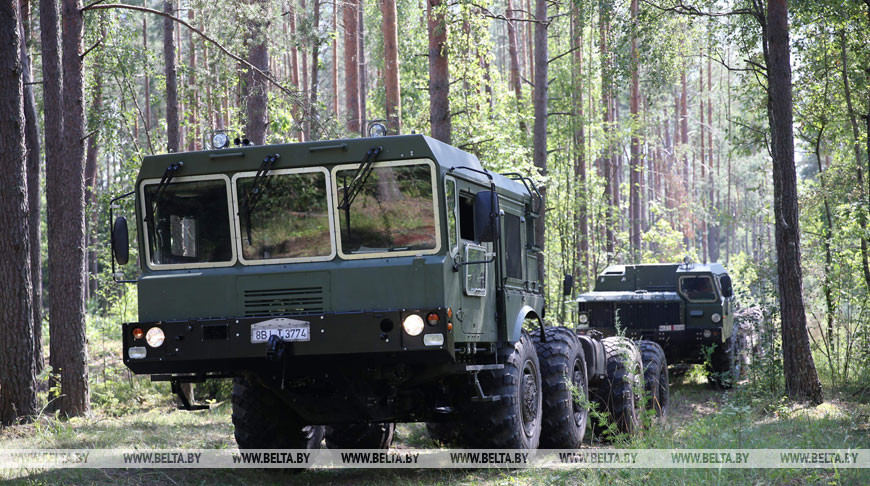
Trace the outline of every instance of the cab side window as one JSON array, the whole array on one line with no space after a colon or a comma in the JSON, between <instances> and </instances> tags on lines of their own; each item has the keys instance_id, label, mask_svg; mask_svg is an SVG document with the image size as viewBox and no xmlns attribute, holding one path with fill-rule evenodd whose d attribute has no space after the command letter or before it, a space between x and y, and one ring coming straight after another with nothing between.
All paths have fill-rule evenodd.
<instances>
[{"instance_id":1,"label":"cab side window","mask_svg":"<svg viewBox=\"0 0 870 486\"><path fill-rule=\"evenodd\" d=\"M457 248L457 208L456 185L455 181L451 179L447 179L445 183L445 192L447 212L448 229L447 227L448 235L449 250L452 254Z\"/></svg>"},{"instance_id":2,"label":"cab side window","mask_svg":"<svg viewBox=\"0 0 870 486\"><path fill-rule=\"evenodd\" d=\"M506 270L507 277L511 278L522 279L522 262L521 221L519 216L512 214L506 212L504 216L504 239Z\"/></svg>"},{"instance_id":3,"label":"cab side window","mask_svg":"<svg viewBox=\"0 0 870 486\"><path fill-rule=\"evenodd\" d=\"M714 301L718 298L711 276L686 276L680 278L680 289L682 293L688 300L698 302L707 302Z\"/></svg>"},{"instance_id":4,"label":"cab side window","mask_svg":"<svg viewBox=\"0 0 870 486\"><path fill-rule=\"evenodd\" d=\"M461 194L459 198L459 215L460 237L462 240L475 241L474 228L473 199L471 195Z\"/></svg>"}]
</instances>

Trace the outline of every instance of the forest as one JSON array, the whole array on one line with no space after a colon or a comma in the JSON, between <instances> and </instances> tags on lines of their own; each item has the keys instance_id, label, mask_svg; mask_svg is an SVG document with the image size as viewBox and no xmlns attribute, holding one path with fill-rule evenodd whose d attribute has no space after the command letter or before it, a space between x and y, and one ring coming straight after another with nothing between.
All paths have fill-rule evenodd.
<instances>
[{"instance_id":1,"label":"forest","mask_svg":"<svg viewBox=\"0 0 870 486\"><path fill-rule=\"evenodd\" d=\"M605 266L623 263L720 262L730 271L740 306L761 309L763 346L746 385L728 393L733 417L794 415L799 408L845 403L850 427L867 440L870 366L870 48L870 0L331 0L147 0L116 3L111 0L1 0L0 11L0 269L0 440L23 436L48 441L36 427L43 422L78 430L72 417L121 416L172 403L166 388L133 375L121 364L120 323L137 320L136 286L115 283L109 252L110 200L133 189L143 156L210 149L215 132L261 144L366 137L373 122L385 124L389 134L422 133L476 155L488 171L529 173L546 197L537 231L543 242L547 324L574 325L578 307L561 293L563 276L575 276L574 294L585 292ZM202 386L200 394L220 402L226 391Z\"/></svg>"}]
</instances>

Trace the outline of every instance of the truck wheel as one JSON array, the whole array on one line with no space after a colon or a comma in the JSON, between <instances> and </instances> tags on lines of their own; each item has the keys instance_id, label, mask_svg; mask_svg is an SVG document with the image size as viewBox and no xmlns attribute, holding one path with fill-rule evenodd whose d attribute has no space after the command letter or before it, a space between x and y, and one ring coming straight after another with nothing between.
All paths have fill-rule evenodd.
<instances>
[{"instance_id":1,"label":"truck wheel","mask_svg":"<svg viewBox=\"0 0 870 486\"><path fill-rule=\"evenodd\" d=\"M542 407L542 384L539 360L531 338L524 330L519 340L512 345L500 350L498 362L504 364L504 369L480 373L480 380L484 391L489 395L500 396L499 401L478 403L472 402L467 404L467 410L462 410L463 422L463 441L479 448L534 449L538 447L541 435Z\"/></svg>"},{"instance_id":2,"label":"truck wheel","mask_svg":"<svg viewBox=\"0 0 870 486\"><path fill-rule=\"evenodd\" d=\"M639 429L639 420L640 412L637 394L643 386L643 368L640 354L633 342L626 338L615 336L602 339L605 350L606 358L607 377L601 387L601 395L611 419L616 424L619 431L631 435Z\"/></svg>"},{"instance_id":3,"label":"truck wheel","mask_svg":"<svg viewBox=\"0 0 870 486\"><path fill-rule=\"evenodd\" d=\"M640 349L644 372L644 388L648 399L647 408L655 411L657 417L664 418L667 414L669 403L669 382L667 361L662 347L657 342L641 340L637 344Z\"/></svg>"},{"instance_id":4,"label":"truck wheel","mask_svg":"<svg viewBox=\"0 0 870 486\"><path fill-rule=\"evenodd\" d=\"M588 396L588 387L585 357L581 344L573 331L564 327L549 327L544 329L546 341L542 342L539 333L534 333L533 338L540 363L543 388L542 423L540 447L555 449L573 449L579 447L584 437L588 418L587 400Z\"/></svg>"},{"instance_id":5,"label":"truck wheel","mask_svg":"<svg viewBox=\"0 0 870 486\"><path fill-rule=\"evenodd\" d=\"M708 382L712 388L719 389L730 389L739 378L740 371L736 356L737 352L734 342L734 335L726 339L724 343L717 344L710 358L710 362L706 365Z\"/></svg>"},{"instance_id":6,"label":"truck wheel","mask_svg":"<svg viewBox=\"0 0 870 486\"><path fill-rule=\"evenodd\" d=\"M461 425L454 421L452 422L427 422L426 425L427 434L437 446L451 446L460 443L461 439Z\"/></svg>"},{"instance_id":7,"label":"truck wheel","mask_svg":"<svg viewBox=\"0 0 870 486\"><path fill-rule=\"evenodd\" d=\"M325 431L326 445L328 449L388 449L392 442L395 429L395 423L374 423L370 424L348 424L327 426Z\"/></svg>"},{"instance_id":8,"label":"truck wheel","mask_svg":"<svg viewBox=\"0 0 870 486\"><path fill-rule=\"evenodd\" d=\"M234 380L232 395L232 418L236 440L240 449L319 449L324 433L323 426L306 426L298 416L273 392L264 386L247 378L239 377Z\"/></svg>"}]
</instances>

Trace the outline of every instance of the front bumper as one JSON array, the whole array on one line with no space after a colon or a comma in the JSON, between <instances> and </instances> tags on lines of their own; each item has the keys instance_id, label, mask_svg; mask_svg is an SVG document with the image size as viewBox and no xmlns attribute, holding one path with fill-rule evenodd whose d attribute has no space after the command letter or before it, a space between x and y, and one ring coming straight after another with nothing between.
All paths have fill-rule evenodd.
<instances>
[{"instance_id":1,"label":"front bumper","mask_svg":"<svg viewBox=\"0 0 870 486\"><path fill-rule=\"evenodd\" d=\"M284 342L283 360L303 364L307 362L320 361L336 365L346 365L346 358L369 362L377 360L412 363L421 361L434 362L449 362L454 360L454 340L452 331L448 331L446 308L431 310L410 309L368 312L307 315L222 318L126 323L122 325L124 363L136 374L221 373L227 374L261 370L273 364L267 357L267 343L251 343L251 325L283 317L310 323L310 341ZM424 332L417 336L411 336L403 331L402 322L409 314L415 313L424 317L434 310L440 317L437 325L425 324ZM133 338L133 329L138 328L145 332L156 326L163 330L165 337L163 344L155 348L150 347L143 338ZM424 345L424 335L441 333L444 337L442 345ZM130 358L130 348L145 348L145 358Z\"/></svg>"},{"instance_id":2,"label":"front bumper","mask_svg":"<svg viewBox=\"0 0 870 486\"><path fill-rule=\"evenodd\" d=\"M636 340L647 340L656 342L662 346L669 364L686 363L704 363L705 358L704 349L714 344L722 346L722 327L690 327L682 325L675 326L668 326L668 331L663 328L650 329L630 328L623 329L625 337ZM611 328L601 328L591 327L585 329L596 330L606 336L613 335L615 330Z\"/></svg>"}]
</instances>

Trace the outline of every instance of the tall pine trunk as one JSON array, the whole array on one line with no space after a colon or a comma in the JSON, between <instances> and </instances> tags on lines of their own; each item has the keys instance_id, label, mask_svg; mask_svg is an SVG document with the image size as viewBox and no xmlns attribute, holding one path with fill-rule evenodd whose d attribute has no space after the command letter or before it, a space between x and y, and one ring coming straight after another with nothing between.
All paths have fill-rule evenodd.
<instances>
[{"instance_id":1,"label":"tall pine trunk","mask_svg":"<svg viewBox=\"0 0 870 486\"><path fill-rule=\"evenodd\" d=\"M444 0L428 0L428 26L429 48L428 52L429 70L429 87L431 136L436 139L448 144L451 143L451 122L449 108L449 78L447 50L447 33L446 12L447 6Z\"/></svg>"},{"instance_id":2,"label":"tall pine trunk","mask_svg":"<svg viewBox=\"0 0 870 486\"><path fill-rule=\"evenodd\" d=\"M0 253L0 313L0 377L0 424L7 425L14 423L21 417L32 416L37 412L36 381L34 358L33 324L31 282L26 164L24 96L22 73L23 61L21 44L25 42L21 34L18 0L3 0L0 4L0 45L5 46L0 52L0 137L7 142L0 152L0 186L3 190L0 200Z\"/></svg>"},{"instance_id":3,"label":"tall pine trunk","mask_svg":"<svg viewBox=\"0 0 870 486\"><path fill-rule=\"evenodd\" d=\"M797 182L794 157L793 112L787 0L767 0L767 31L768 105L773 161L775 233L779 290L782 324L783 367L787 394L793 399L819 404L822 400L822 391L810 347L802 290L802 279Z\"/></svg>"},{"instance_id":4,"label":"tall pine trunk","mask_svg":"<svg viewBox=\"0 0 870 486\"><path fill-rule=\"evenodd\" d=\"M62 0L63 86L62 106L63 118L62 155L46 166L46 181L48 222L49 288L50 356L52 377L49 381L50 397L49 408L67 416L84 415L89 409L89 393L85 328L85 249L86 245L84 203L84 92L81 50L83 27L83 19L79 2L75 0Z\"/></svg>"},{"instance_id":5,"label":"tall pine trunk","mask_svg":"<svg viewBox=\"0 0 870 486\"><path fill-rule=\"evenodd\" d=\"M639 86L637 42L637 32L638 0L631 0L630 7L631 16L630 67L630 109L631 117L630 121L631 133L630 161L629 165L630 173L629 181L630 185L629 203L630 209L630 234L632 259L633 263L640 263L641 243L641 184L642 170L640 164L640 139L638 135L639 115Z\"/></svg>"},{"instance_id":6,"label":"tall pine trunk","mask_svg":"<svg viewBox=\"0 0 870 486\"><path fill-rule=\"evenodd\" d=\"M32 287L31 298L32 304L34 351L34 363L36 375L40 374L44 367L42 348L42 280L41 232L40 162L41 159L37 109L32 81L32 65L26 43L21 42L23 69L25 129L25 142L27 153L27 184L29 241L30 247L30 275ZM22 22L22 32L28 32L27 25ZM25 39L30 36L22 35Z\"/></svg>"},{"instance_id":7,"label":"tall pine trunk","mask_svg":"<svg viewBox=\"0 0 870 486\"><path fill-rule=\"evenodd\" d=\"M358 25L358 19L357 8L359 8L359 0L348 0L344 5L343 10L344 32L344 57L345 79L345 109L346 127L348 131L354 133L359 132L361 123L360 110L359 78L358 39L357 29Z\"/></svg>"},{"instance_id":8,"label":"tall pine trunk","mask_svg":"<svg viewBox=\"0 0 870 486\"><path fill-rule=\"evenodd\" d=\"M548 0L536 0L535 7L535 46L534 97L533 158L534 165L542 177L547 177L547 136L548 114L548 41L547 37L548 5ZM543 252L546 246L545 222L546 194L546 185L541 185L540 190L542 198L540 211L535 222L536 230L536 242ZM546 281L545 266L544 258L538 258L538 276L541 281Z\"/></svg>"},{"instance_id":9,"label":"tall pine trunk","mask_svg":"<svg viewBox=\"0 0 870 486\"><path fill-rule=\"evenodd\" d=\"M399 72L397 22L397 11L396 0L382 0L382 32L384 40L385 92L387 128L392 134L399 134L401 130L401 98Z\"/></svg>"},{"instance_id":10,"label":"tall pine trunk","mask_svg":"<svg viewBox=\"0 0 870 486\"><path fill-rule=\"evenodd\" d=\"M175 25L173 20L163 17L163 37L164 67L166 95L167 152L178 152L180 148L180 135L179 126L177 68L175 38ZM174 16L174 5L173 0L164 0L164 12Z\"/></svg>"},{"instance_id":11,"label":"tall pine trunk","mask_svg":"<svg viewBox=\"0 0 870 486\"><path fill-rule=\"evenodd\" d=\"M247 67L245 68L246 116L245 136L254 144L259 145L264 144L267 125L267 85L265 77ZM266 34L267 27L266 20L269 16L269 4L267 0L251 0L255 8L255 18L249 19L248 24L247 42L248 46L247 61L252 65L264 72L269 73L269 59L268 44Z\"/></svg>"}]
</instances>

